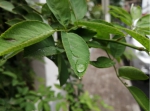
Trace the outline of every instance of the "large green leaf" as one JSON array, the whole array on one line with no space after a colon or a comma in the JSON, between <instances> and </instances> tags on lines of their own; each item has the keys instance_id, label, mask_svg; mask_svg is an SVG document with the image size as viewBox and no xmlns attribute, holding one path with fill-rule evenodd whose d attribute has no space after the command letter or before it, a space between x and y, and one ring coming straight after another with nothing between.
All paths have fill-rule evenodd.
<instances>
[{"instance_id":1,"label":"large green leaf","mask_svg":"<svg viewBox=\"0 0 150 111\"><path fill-rule=\"evenodd\" d=\"M116 58L120 57L124 52L126 47L126 46L116 43L111 42L109 43L110 47L110 51L113 57ZM121 38L121 36L114 36L113 39L117 39ZM123 38L119 41L125 42L125 38Z\"/></svg>"},{"instance_id":2,"label":"large green leaf","mask_svg":"<svg viewBox=\"0 0 150 111\"><path fill-rule=\"evenodd\" d=\"M14 13L13 10L14 6L11 2L5 1L0 1L0 7L6 10Z\"/></svg>"},{"instance_id":3,"label":"large green leaf","mask_svg":"<svg viewBox=\"0 0 150 111\"><path fill-rule=\"evenodd\" d=\"M112 66L116 63L114 61L106 57L100 57L96 60L98 61L92 61L89 63L96 67L101 68L107 68Z\"/></svg>"},{"instance_id":4,"label":"large green leaf","mask_svg":"<svg viewBox=\"0 0 150 111\"><path fill-rule=\"evenodd\" d=\"M89 53L89 49L85 41L79 36L73 33L67 33L63 32L61 33L63 45L65 49L66 53L72 68L74 70L75 74L79 76L79 77L83 76L83 75L85 72L88 66L89 62L89 58L90 54Z\"/></svg>"},{"instance_id":5,"label":"large green leaf","mask_svg":"<svg viewBox=\"0 0 150 111\"><path fill-rule=\"evenodd\" d=\"M129 66L121 66L123 67L119 68L119 77L121 77L125 79L132 80L145 80L149 79L148 76L147 76L140 70L136 68Z\"/></svg>"},{"instance_id":6,"label":"large green leaf","mask_svg":"<svg viewBox=\"0 0 150 111\"><path fill-rule=\"evenodd\" d=\"M70 23L71 17L71 13L69 4L68 0L46 0L47 2L47 4L50 9L54 15L57 19L63 26L68 25L69 21Z\"/></svg>"},{"instance_id":7,"label":"large green leaf","mask_svg":"<svg viewBox=\"0 0 150 111\"><path fill-rule=\"evenodd\" d=\"M136 100L139 104L145 111L149 111L149 104L150 100L148 98L144 93L145 92L143 92L139 89L137 87L131 86L126 88L128 88L128 89Z\"/></svg>"},{"instance_id":8,"label":"large green leaf","mask_svg":"<svg viewBox=\"0 0 150 111\"><path fill-rule=\"evenodd\" d=\"M75 17L75 19L79 20L82 19L85 15L87 11L87 5L86 0L70 0L72 10Z\"/></svg>"},{"instance_id":9,"label":"large green leaf","mask_svg":"<svg viewBox=\"0 0 150 111\"><path fill-rule=\"evenodd\" d=\"M36 43L39 42L44 39L48 37L54 33L55 31L48 25L44 23L37 21L23 21L25 22L21 22L17 24L16 24L10 28L0 36L0 56L7 54L11 52L19 50Z\"/></svg>"},{"instance_id":10,"label":"large green leaf","mask_svg":"<svg viewBox=\"0 0 150 111\"><path fill-rule=\"evenodd\" d=\"M149 51L150 51L149 44L150 43L150 39L149 39L142 35L134 31L130 30L126 28L120 27L118 27L118 28L123 30L127 33L132 37L138 41L140 43Z\"/></svg>"},{"instance_id":11,"label":"large green leaf","mask_svg":"<svg viewBox=\"0 0 150 111\"><path fill-rule=\"evenodd\" d=\"M101 33L106 32L104 33L111 34L122 35L123 36L124 35L123 32L122 32L116 28L112 26L107 25L103 23L92 22L84 21L79 21L78 24L80 26L86 26L86 27L91 29L92 30L98 32L96 33Z\"/></svg>"}]
</instances>

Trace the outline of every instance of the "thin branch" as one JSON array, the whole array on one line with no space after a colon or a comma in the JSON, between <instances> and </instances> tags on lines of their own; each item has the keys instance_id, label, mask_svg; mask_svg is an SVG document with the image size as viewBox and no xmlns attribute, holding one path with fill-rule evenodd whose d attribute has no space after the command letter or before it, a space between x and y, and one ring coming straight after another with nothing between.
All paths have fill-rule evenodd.
<instances>
[{"instance_id":1,"label":"thin branch","mask_svg":"<svg viewBox=\"0 0 150 111\"><path fill-rule=\"evenodd\" d=\"M117 43L122 45L127 46L140 51L144 51L148 52L148 50L143 47L139 47L129 44L127 44L127 43L114 40L106 39L102 39L94 37L95 40L100 41L104 41Z\"/></svg>"}]
</instances>

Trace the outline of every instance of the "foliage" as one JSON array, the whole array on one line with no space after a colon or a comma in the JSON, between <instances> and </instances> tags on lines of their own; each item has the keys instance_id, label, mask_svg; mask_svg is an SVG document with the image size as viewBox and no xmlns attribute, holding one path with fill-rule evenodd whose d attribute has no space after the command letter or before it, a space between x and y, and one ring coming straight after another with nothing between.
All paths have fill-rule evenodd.
<instances>
[{"instance_id":1,"label":"foliage","mask_svg":"<svg viewBox=\"0 0 150 111\"><path fill-rule=\"evenodd\" d=\"M0 35L0 48L1 64L6 60L10 58L20 52L24 53L25 58L26 56L35 57L46 56L50 58L53 57L53 60L59 69L59 75L60 85L63 86L67 81L71 75L67 74L72 71L74 75L80 78L84 75L89 63L95 67L104 68L113 66L115 70L114 59L111 60L110 55L115 59L119 59L124 52L126 47L130 47L140 51L144 51L149 53L149 39L145 36L149 34L148 29L150 25L145 24L149 23L146 16L142 17L141 14L141 8L132 6L131 11L131 15L123 9L116 7L111 6L111 13L116 17L121 19L125 23L131 27L131 30L111 23L108 23L102 20L89 20L87 21L83 19L86 13L87 9L86 0L62 0L58 2L55 0L47 0L47 4L38 4L43 7L37 10L35 6L24 5L13 8L2 6L2 8L18 15L21 20L12 20L7 22L11 27ZM118 74L116 71L116 74L119 80L122 81L121 78L130 79L134 79L138 80L141 78L148 79L144 73L134 68L128 67L120 67ZM79 96L80 105L77 101L73 100L70 102L75 102L70 110L80 107L78 111L82 111L84 108L88 110L94 108L93 110L98 111L98 107L91 106L92 100L87 97L88 93L84 93ZM141 106L147 111L148 111L148 98L142 93L140 89L128 86L124 84L134 97ZM88 47L97 47L102 49L107 52L109 58L100 59L104 57L100 57L95 61L90 62L90 56ZM124 39L128 33L130 35L136 40L144 46L142 47L137 47L130 44L126 43ZM25 92L28 94L28 88L18 88L19 95ZM21 106L27 110L30 110L27 108L33 108L33 104L29 104L30 102L25 103L25 105ZM58 34L58 38L55 42L52 37L54 32ZM38 107L42 106L46 109L48 105L40 102ZM86 35L86 32L91 34L91 36ZM127 72L129 73L134 72L132 75L125 73ZM84 30L84 33L83 33L78 30ZM113 37L113 39L110 38L110 33ZM64 60L69 61L69 64L65 62ZM139 76L135 77L135 72ZM14 6L10 1L11 7ZM59 110L60 105L56 108ZM82 108L82 104L86 104ZM63 106L64 110L67 108ZM86 36L89 37L85 40ZM61 104L66 104L66 102ZM83 9L82 11L79 9ZM141 33L139 33L139 29ZM138 93L134 92L138 91Z\"/></svg>"}]
</instances>

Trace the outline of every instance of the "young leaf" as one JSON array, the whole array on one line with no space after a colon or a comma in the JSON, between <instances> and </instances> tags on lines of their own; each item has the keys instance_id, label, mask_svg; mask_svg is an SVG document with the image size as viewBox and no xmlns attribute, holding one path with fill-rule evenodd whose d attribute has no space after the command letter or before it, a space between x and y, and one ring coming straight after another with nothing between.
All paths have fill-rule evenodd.
<instances>
[{"instance_id":1,"label":"young leaf","mask_svg":"<svg viewBox=\"0 0 150 111\"><path fill-rule=\"evenodd\" d=\"M148 28L146 27L150 28L150 20L149 22L150 18L150 14L146 15L140 18L137 23L136 26L139 27L144 28Z\"/></svg>"},{"instance_id":2,"label":"young leaf","mask_svg":"<svg viewBox=\"0 0 150 111\"><path fill-rule=\"evenodd\" d=\"M138 41L140 43L149 51L150 51L149 44L150 43L150 39L149 39L142 35L134 31L130 30L126 28L120 27L118 27L118 28L123 30L127 33L132 37Z\"/></svg>"},{"instance_id":3,"label":"young leaf","mask_svg":"<svg viewBox=\"0 0 150 111\"><path fill-rule=\"evenodd\" d=\"M21 22L17 24L16 24L10 28L0 36L0 56L7 54L11 52L19 50L19 49L23 49L23 48L31 45L41 41L42 40L48 37L54 33L55 31L48 25L41 22L35 21L23 21L25 22Z\"/></svg>"},{"instance_id":4,"label":"young leaf","mask_svg":"<svg viewBox=\"0 0 150 111\"><path fill-rule=\"evenodd\" d=\"M149 104L150 100L148 98L144 93L145 92L141 92L143 91L137 88L138 87L131 86L126 88L128 88L128 89L131 93L135 99L139 104L145 111L149 111Z\"/></svg>"},{"instance_id":5,"label":"young leaf","mask_svg":"<svg viewBox=\"0 0 150 111\"><path fill-rule=\"evenodd\" d=\"M73 33L67 33L63 32L61 33L63 45L65 49L66 53L72 68L77 76L82 77L84 74L88 66L89 60L89 56L90 56L88 47L85 41L79 36Z\"/></svg>"},{"instance_id":6,"label":"young leaf","mask_svg":"<svg viewBox=\"0 0 150 111\"><path fill-rule=\"evenodd\" d=\"M111 43L109 43L110 47L110 51L113 57L116 58L120 57L124 52L126 47L126 46L116 43L109 42ZM113 37L113 39L117 39L121 37L122 36L117 36L117 35ZM125 42L125 38L124 38L119 41Z\"/></svg>"},{"instance_id":7,"label":"young leaf","mask_svg":"<svg viewBox=\"0 0 150 111\"><path fill-rule=\"evenodd\" d=\"M132 20L131 16L127 11L120 7L112 6L110 6L110 15L111 13L114 17L118 18L124 23L130 26L132 25Z\"/></svg>"},{"instance_id":8,"label":"young leaf","mask_svg":"<svg viewBox=\"0 0 150 111\"><path fill-rule=\"evenodd\" d=\"M50 9L54 15L60 23L61 24L64 26L68 25L69 21L70 23L71 17L71 13L69 4L68 0L46 0L47 2L47 4Z\"/></svg>"},{"instance_id":9,"label":"young leaf","mask_svg":"<svg viewBox=\"0 0 150 111\"><path fill-rule=\"evenodd\" d=\"M136 68L129 66L121 66L123 67L119 68L119 76L125 79L132 80L145 80L149 79L148 76L147 76L140 70Z\"/></svg>"},{"instance_id":10,"label":"young leaf","mask_svg":"<svg viewBox=\"0 0 150 111\"><path fill-rule=\"evenodd\" d=\"M134 6L132 3L130 11L132 18L133 22L134 21L138 19L141 18L142 14L142 11L140 7L138 6Z\"/></svg>"},{"instance_id":11,"label":"young leaf","mask_svg":"<svg viewBox=\"0 0 150 111\"><path fill-rule=\"evenodd\" d=\"M58 64L59 72L59 76L60 86L63 86L67 81L67 80L69 77L68 67L67 66L64 59L62 59L64 58L59 55L58 56Z\"/></svg>"},{"instance_id":12,"label":"young leaf","mask_svg":"<svg viewBox=\"0 0 150 111\"><path fill-rule=\"evenodd\" d=\"M103 33L104 32L110 34L114 34L123 36L125 34L116 28L102 23L93 22L83 21L79 21L78 24L80 26L86 26L86 27L91 29L92 30L97 32L98 33Z\"/></svg>"},{"instance_id":13,"label":"young leaf","mask_svg":"<svg viewBox=\"0 0 150 111\"><path fill-rule=\"evenodd\" d=\"M96 60L98 61L91 61L90 64L98 68L107 68L112 66L116 63L114 61L106 57L100 57Z\"/></svg>"},{"instance_id":14,"label":"young leaf","mask_svg":"<svg viewBox=\"0 0 150 111\"><path fill-rule=\"evenodd\" d=\"M14 6L11 2L5 1L0 1L0 7L6 10L14 13L13 10Z\"/></svg>"},{"instance_id":15,"label":"young leaf","mask_svg":"<svg viewBox=\"0 0 150 111\"><path fill-rule=\"evenodd\" d=\"M86 0L70 0L71 6L73 13L73 14L75 17L75 19L79 20L83 18L85 15L87 11L87 5Z\"/></svg>"}]
</instances>

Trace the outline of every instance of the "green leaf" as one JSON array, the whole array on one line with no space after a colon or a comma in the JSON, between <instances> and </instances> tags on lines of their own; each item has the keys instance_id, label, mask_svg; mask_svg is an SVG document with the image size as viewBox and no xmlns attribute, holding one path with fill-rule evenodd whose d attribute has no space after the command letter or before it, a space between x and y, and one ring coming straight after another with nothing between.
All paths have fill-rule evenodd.
<instances>
[{"instance_id":1,"label":"green leaf","mask_svg":"<svg viewBox=\"0 0 150 111\"><path fill-rule=\"evenodd\" d=\"M122 22L130 26L132 25L132 20L131 16L127 11L120 7L112 6L110 6L110 14L111 14L115 17L119 18Z\"/></svg>"},{"instance_id":2,"label":"green leaf","mask_svg":"<svg viewBox=\"0 0 150 111\"><path fill-rule=\"evenodd\" d=\"M142 14L142 11L140 6L134 6L132 3L130 11L133 22L138 19L141 18Z\"/></svg>"},{"instance_id":3,"label":"green leaf","mask_svg":"<svg viewBox=\"0 0 150 111\"><path fill-rule=\"evenodd\" d=\"M17 77L17 75L11 72L7 71L1 73L3 74L13 78L14 79L18 78Z\"/></svg>"},{"instance_id":4,"label":"green leaf","mask_svg":"<svg viewBox=\"0 0 150 111\"><path fill-rule=\"evenodd\" d=\"M47 2L47 4L50 9L54 15L60 23L61 24L64 26L68 25L69 21L70 23L71 17L71 13L69 4L68 0L46 0Z\"/></svg>"},{"instance_id":5,"label":"green leaf","mask_svg":"<svg viewBox=\"0 0 150 111\"><path fill-rule=\"evenodd\" d=\"M55 46L54 42L53 37L50 37L40 42L25 48L24 52L24 56L29 57L33 57L31 56L36 57L40 57L53 55L62 53L63 51L64 53L64 50L59 48Z\"/></svg>"},{"instance_id":6,"label":"green leaf","mask_svg":"<svg viewBox=\"0 0 150 111\"><path fill-rule=\"evenodd\" d=\"M29 91L29 88L28 87L24 87L22 90L22 95L26 95Z\"/></svg>"},{"instance_id":7,"label":"green leaf","mask_svg":"<svg viewBox=\"0 0 150 111\"><path fill-rule=\"evenodd\" d=\"M110 10L110 14L117 18L118 18L124 23L129 26L133 25L132 24L132 20L129 20L123 16L119 15L118 16L115 12L111 12Z\"/></svg>"},{"instance_id":8,"label":"green leaf","mask_svg":"<svg viewBox=\"0 0 150 111\"><path fill-rule=\"evenodd\" d=\"M88 40L92 39L92 36L93 38L96 34L97 33L93 31L88 29L82 28L78 28L77 30L73 31L75 33L82 37L85 41L90 41Z\"/></svg>"},{"instance_id":9,"label":"green leaf","mask_svg":"<svg viewBox=\"0 0 150 111\"><path fill-rule=\"evenodd\" d=\"M150 18L150 14L149 14L147 15L146 15L140 18L137 22L135 28L136 32L144 35L145 36L146 35L150 35L150 30L149 32L150 28L150 20L149 22Z\"/></svg>"},{"instance_id":10,"label":"green leaf","mask_svg":"<svg viewBox=\"0 0 150 111\"><path fill-rule=\"evenodd\" d=\"M35 13L29 13L23 17L27 20L34 20L41 21L42 23L43 20L41 16L39 14Z\"/></svg>"},{"instance_id":11,"label":"green leaf","mask_svg":"<svg viewBox=\"0 0 150 111\"><path fill-rule=\"evenodd\" d=\"M113 57L116 58L120 57L124 52L126 47L126 46L116 43L111 42L109 43L110 47L110 51ZM114 39L118 39L122 37L117 35L112 38ZM125 38L124 38L119 41L123 42L126 42Z\"/></svg>"},{"instance_id":12,"label":"green leaf","mask_svg":"<svg viewBox=\"0 0 150 111\"><path fill-rule=\"evenodd\" d=\"M43 108L43 101L40 101L38 104L38 111L41 111Z\"/></svg>"},{"instance_id":13,"label":"green leaf","mask_svg":"<svg viewBox=\"0 0 150 111\"><path fill-rule=\"evenodd\" d=\"M28 102L26 102L25 111L30 111L35 110L35 108L34 103Z\"/></svg>"},{"instance_id":14,"label":"green leaf","mask_svg":"<svg viewBox=\"0 0 150 111\"><path fill-rule=\"evenodd\" d=\"M43 103L44 111L51 111L50 106L48 103Z\"/></svg>"},{"instance_id":15,"label":"green leaf","mask_svg":"<svg viewBox=\"0 0 150 111\"><path fill-rule=\"evenodd\" d=\"M69 78L69 74L67 64L65 62L64 58L59 55L58 56L58 64L59 72L59 76L60 86L62 86L66 83L68 78Z\"/></svg>"},{"instance_id":16,"label":"green leaf","mask_svg":"<svg viewBox=\"0 0 150 111\"><path fill-rule=\"evenodd\" d=\"M123 67L119 68L119 76L125 79L132 80L145 80L149 79L147 75L146 75L140 70L136 68L129 66L121 66Z\"/></svg>"},{"instance_id":17,"label":"green leaf","mask_svg":"<svg viewBox=\"0 0 150 111\"><path fill-rule=\"evenodd\" d=\"M106 35L106 33L109 34L114 34L124 36L124 33L117 29L117 28L107 25L103 23L92 22L84 21L80 21L79 20L78 25L83 26L87 26L85 27L89 28L94 31L98 33L98 34L101 33L105 32ZM103 38L105 38L104 36Z\"/></svg>"},{"instance_id":18,"label":"green leaf","mask_svg":"<svg viewBox=\"0 0 150 111\"><path fill-rule=\"evenodd\" d=\"M20 22L24 20L20 19L16 18L17 19L13 19L6 22L6 24L11 25L9 26L15 25L15 24Z\"/></svg>"},{"instance_id":19,"label":"green leaf","mask_svg":"<svg viewBox=\"0 0 150 111\"><path fill-rule=\"evenodd\" d=\"M81 77L82 76L83 76L88 66L89 62L89 58L90 54L89 53L89 49L85 41L79 36L73 33L68 33L62 32L61 34L62 38L62 42L66 52L68 58L72 68L77 76Z\"/></svg>"},{"instance_id":20,"label":"green leaf","mask_svg":"<svg viewBox=\"0 0 150 111\"><path fill-rule=\"evenodd\" d=\"M139 89L137 87L131 86L126 88L128 88L128 89L131 93L140 106L146 111L149 111L149 105L150 101L146 95L143 93L145 92L143 92Z\"/></svg>"},{"instance_id":21,"label":"green leaf","mask_svg":"<svg viewBox=\"0 0 150 111\"><path fill-rule=\"evenodd\" d=\"M150 20L150 14L146 15L140 18L137 23L136 26L139 27L149 27L150 29L150 23L149 18Z\"/></svg>"},{"instance_id":22,"label":"green leaf","mask_svg":"<svg viewBox=\"0 0 150 111\"><path fill-rule=\"evenodd\" d=\"M44 39L48 37L54 33L55 31L48 25L41 22L35 21L26 21L16 24L10 28L0 36L0 56L10 53L10 52L19 50L36 43L39 42Z\"/></svg>"},{"instance_id":23,"label":"green leaf","mask_svg":"<svg viewBox=\"0 0 150 111\"><path fill-rule=\"evenodd\" d=\"M99 42L95 41L91 41L87 42L87 45L90 47L96 48L107 49L107 47L102 46Z\"/></svg>"},{"instance_id":24,"label":"green leaf","mask_svg":"<svg viewBox=\"0 0 150 111\"><path fill-rule=\"evenodd\" d=\"M132 37L138 41L140 43L149 51L150 51L149 44L150 43L150 39L149 39L142 35L134 31L130 30L126 28L120 27L118 27L118 28L123 30L127 33Z\"/></svg>"},{"instance_id":25,"label":"green leaf","mask_svg":"<svg viewBox=\"0 0 150 111\"><path fill-rule=\"evenodd\" d=\"M78 20L82 19L85 15L87 11L87 5L86 0L70 0L72 10L76 20Z\"/></svg>"},{"instance_id":26,"label":"green leaf","mask_svg":"<svg viewBox=\"0 0 150 111\"><path fill-rule=\"evenodd\" d=\"M100 57L96 60L98 61L91 61L90 64L98 68L106 68L111 67L116 63L114 61L106 57Z\"/></svg>"},{"instance_id":27,"label":"green leaf","mask_svg":"<svg viewBox=\"0 0 150 111\"><path fill-rule=\"evenodd\" d=\"M13 10L14 6L11 2L5 1L0 1L0 7L6 10L14 13Z\"/></svg>"}]
</instances>

